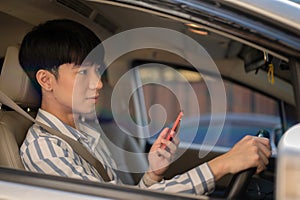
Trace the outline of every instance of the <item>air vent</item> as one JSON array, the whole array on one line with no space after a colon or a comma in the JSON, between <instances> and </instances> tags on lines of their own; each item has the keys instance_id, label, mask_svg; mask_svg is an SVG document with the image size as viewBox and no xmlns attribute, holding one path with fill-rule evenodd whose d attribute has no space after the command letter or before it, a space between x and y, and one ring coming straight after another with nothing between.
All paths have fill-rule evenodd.
<instances>
[{"instance_id":1,"label":"air vent","mask_svg":"<svg viewBox=\"0 0 300 200\"><path fill-rule=\"evenodd\" d=\"M55 0L59 3L75 11L88 18L89 18L91 14L93 11L93 9L81 2L77 0Z\"/></svg>"}]
</instances>

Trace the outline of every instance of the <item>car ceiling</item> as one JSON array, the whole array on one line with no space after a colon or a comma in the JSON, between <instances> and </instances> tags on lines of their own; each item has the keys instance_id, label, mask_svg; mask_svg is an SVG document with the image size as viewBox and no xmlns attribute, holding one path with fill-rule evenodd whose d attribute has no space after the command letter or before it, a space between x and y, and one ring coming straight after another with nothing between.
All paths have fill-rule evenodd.
<instances>
[{"instance_id":1,"label":"car ceiling","mask_svg":"<svg viewBox=\"0 0 300 200\"><path fill-rule=\"evenodd\" d=\"M213 58L221 58L229 54L227 51L231 41L227 38L221 37L211 32L208 36L203 36L194 34L187 29L190 28L181 22L169 19L165 17L157 16L153 14L145 13L136 10L126 9L106 4L91 3L88 6L86 2L75 0L41 0L37 1L33 0L20 1L16 0L12 0L8 1L0 1L0 7L1 11L24 21L24 30L20 35L25 34L31 25L36 25L49 19L60 18L70 18L75 19L89 26L103 39L105 39L113 34L133 28L151 26L168 28L182 32L201 42L201 43L207 50ZM1 20L1 24L5 24L6 19L2 13ZM217 44L219 48L214 48ZM3 55L4 50L0 51ZM87 9L83 9L84 5ZM95 17L87 17L92 15Z\"/></svg>"}]
</instances>

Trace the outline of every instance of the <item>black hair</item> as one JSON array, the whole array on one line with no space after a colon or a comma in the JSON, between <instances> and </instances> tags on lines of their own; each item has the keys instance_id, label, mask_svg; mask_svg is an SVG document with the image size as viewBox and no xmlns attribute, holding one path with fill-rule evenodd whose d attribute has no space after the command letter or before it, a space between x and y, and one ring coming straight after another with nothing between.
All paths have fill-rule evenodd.
<instances>
[{"instance_id":1,"label":"black hair","mask_svg":"<svg viewBox=\"0 0 300 200\"><path fill-rule=\"evenodd\" d=\"M66 63L75 63L76 65L80 65L88 54L99 44L101 43L100 39L89 29L80 23L66 19L59 19L55 20L51 20L37 26L27 33L23 40L20 48L19 57L20 64L31 80L36 88L41 93L41 88L36 79L36 74L38 70L43 69L47 70L56 75L59 66Z\"/></svg>"}]
</instances>

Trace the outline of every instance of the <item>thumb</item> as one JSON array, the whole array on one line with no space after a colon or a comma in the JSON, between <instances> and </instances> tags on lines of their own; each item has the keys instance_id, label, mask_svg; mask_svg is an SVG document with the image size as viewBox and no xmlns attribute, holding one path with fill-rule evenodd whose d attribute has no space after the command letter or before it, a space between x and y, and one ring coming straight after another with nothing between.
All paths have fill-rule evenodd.
<instances>
[{"instance_id":1,"label":"thumb","mask_svg":"<svg viewBox=\"0 0 300 200\"><path fill-rule=\"evenodd\" d=\"M164 128L162 132L160 134L158 138L159 139L165 139L170 131L172 130L168 128Z\"/></svg>"}]
</instances>

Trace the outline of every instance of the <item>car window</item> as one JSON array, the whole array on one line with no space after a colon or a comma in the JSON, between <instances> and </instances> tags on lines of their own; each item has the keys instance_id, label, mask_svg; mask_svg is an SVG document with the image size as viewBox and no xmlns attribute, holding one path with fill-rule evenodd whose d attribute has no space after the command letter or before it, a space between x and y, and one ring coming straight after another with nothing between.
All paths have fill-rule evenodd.
<instances>
[{"instance_id":1,"label":"car window","mask_svg":"<svg viewBox=\"0 0 300 200\"><path fill-rule=\"evenodd\" d=\"M208 78L204 81L201 77L205 75L195 71L188 70L183 68L179 68L175 71L167 66L162 67L160 66L152 67L141 67L137 68L142 82L154 82L151 84L145 84L142 88L144 96L146 110L151 112L151 116L148 115L148 120L155 124L159 124L157 120L162 120L163 117L159 111L151 111L153 105L158 105L162 106L166 113L165 126L170 126L175 119L181 106L184 105L184 116L181 123L179 136L182 144L189 143L196 145L202 145L207 134L208 127L210 126L212 117L214 120L212 127L222 125L222 113L211 113L211 101L208 89L206 84L214 84L215 80L213 76ZM216 142L216 146L221 147L229 148L246 135L255 135L259 129L264 129L272 133L281 126L281 121L279 113L279 105L277 100L224 78L223 80L226 94L226 99L220 99L220 101L227 101L226 115L223 127L221 133ZM154 84L160 79L164 80L165 86L160 84ZM152 138L148 141L152 142L158 135L152 132ZM181 74L185 80L179 78L175 73ZM198 99L193 101L194 93ZM195 111L199 109L199 114ZM210 134L214 134L212 131Z\"/></svg>"}]
</instances>

